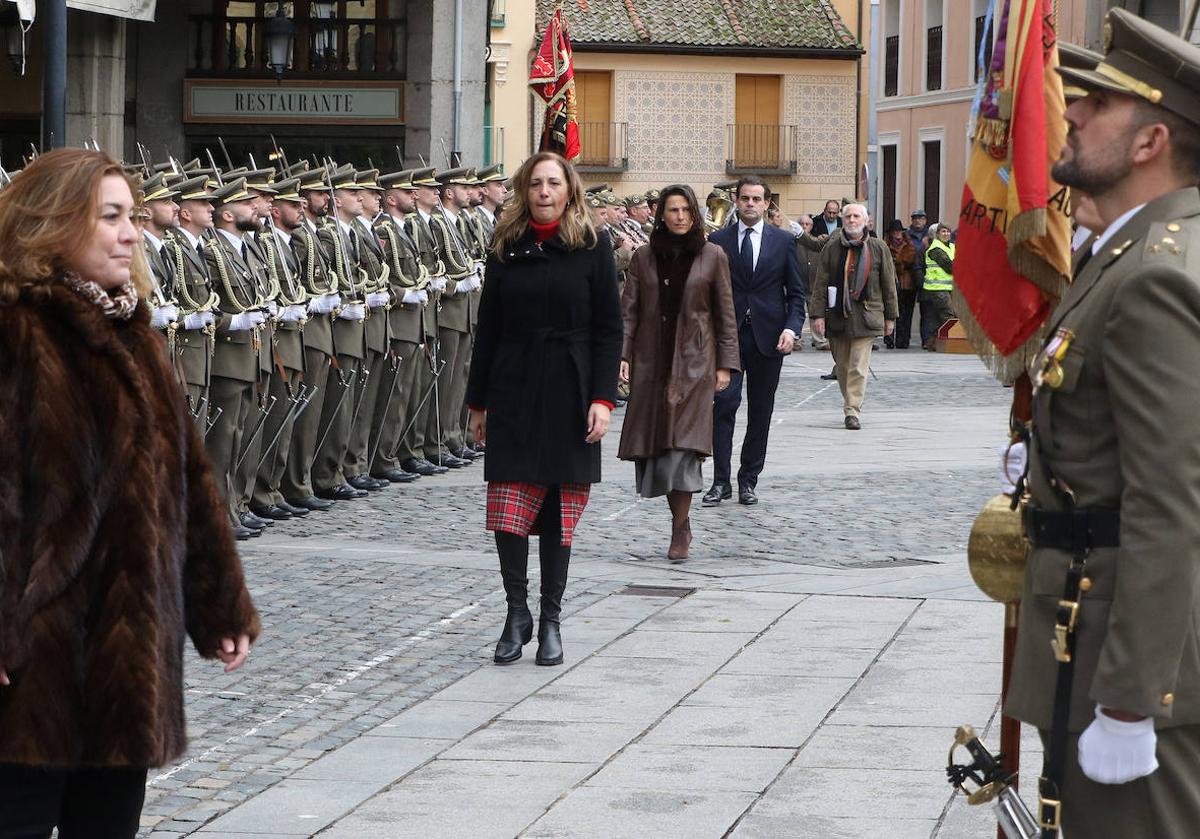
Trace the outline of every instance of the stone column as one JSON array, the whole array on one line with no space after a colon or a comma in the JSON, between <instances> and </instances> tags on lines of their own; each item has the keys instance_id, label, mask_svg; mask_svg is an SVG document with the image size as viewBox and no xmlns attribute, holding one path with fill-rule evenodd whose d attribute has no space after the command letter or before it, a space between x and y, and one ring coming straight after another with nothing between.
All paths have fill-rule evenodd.
<instances>
[{"instance_id":1,"label":"stone column","mask_svg":"<svg viewBox=\"0 0 1200 839\"><path fill-rule=\"evenodd\" d=\"M156 8L156 17L153 23L144 22L132 24L130 43L130 91L127 98L134 105L126 154L127 160L140 161L134 142L141 142L150 150L153 160L163 162L166 148L183 161L187 159L183 119L183 83L190 53L194 46L187 22L188 4L180 2L159 2Z\"/></svg>"},{"instance_id":2,"label":"stone column","mask_svg":"<svg viewBox=\"0 0 1200 839\"><path fill-rule=\"evenodd\" d=\"M126 20L115 16L68 10L67 96L66 111L66 140L68 145L77 146L93 139L105 150L120 157L124 149L124 132Z\"/></svg>"}]
</instances>

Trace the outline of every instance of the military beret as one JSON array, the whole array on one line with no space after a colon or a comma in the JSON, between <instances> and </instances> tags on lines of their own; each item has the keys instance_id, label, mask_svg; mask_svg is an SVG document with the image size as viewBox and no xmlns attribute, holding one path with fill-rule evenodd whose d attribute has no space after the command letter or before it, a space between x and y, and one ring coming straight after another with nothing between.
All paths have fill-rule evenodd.
<instances>
[{"instance_id":1,"label":"military beret","mask_svg":"<svg viewBox=\"0 0 1200 839\"><path fill-rule=\"evenodd\" d=\"M646 203L646 197L642 194L638 193L627 196L624 200L625 207L632 208Z\"/></svg>"},{"instance_id":2,"label":"military beret","mask_svg":"<svg viewBox=\"0 0 1200 839\"><path fill-rule=\"evenodd\" d=\"M604 193L609 191L609 186L606 182L602 184L594 185L586 188L585 193L588 194L597 194Z\"/></svg>"},{"instance_id":3,"label":"military beret","mask_svg":"<svg viewBox=\"0 0 1200 839\"><path fill-rule=\"evenodd\" d=\"M656 202L660 200L661 192L659 189L652 188L645 192L645 200L648 202Z\"/></svg>"},{"instance_id":4,"label":"military beret","mask_svg":"<svg viewBox=\"0 0 1200 839\"><path fill-rule=\"evenodd\" d=\"M589 208L599 209L604 207L605 203L599 196L594 193L585 194L585 202Z\"/></svg>"}]
</instances>

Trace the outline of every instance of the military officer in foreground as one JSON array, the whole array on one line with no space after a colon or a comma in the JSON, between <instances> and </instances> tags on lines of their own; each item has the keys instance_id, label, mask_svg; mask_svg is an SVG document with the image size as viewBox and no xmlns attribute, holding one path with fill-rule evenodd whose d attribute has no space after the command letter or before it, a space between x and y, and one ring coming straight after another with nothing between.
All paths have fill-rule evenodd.
<instances>
[{"instance_id":1,"label":"military officer in foreground","mask_svg":"<svg viewBox=\"0 0 1200 839\"><path fill-rule=\"evenodd\" d=\"M1025 530L1033 546L1027 565L1015 664L1006 712L1040 729L1048 757L1040 787L1039 817L1050 836L1060 823L1068 839L1180 838L1194 836L1200 817L1200 609L1200 422L1200 383L1194 364L1200 348L1200 49L1118 8L1108 12L1106 56L1094 70L1062 68L1063 78L1089 92L1068 107L1069 136L1052 173L1057 181L1088 194L1099 222L1096 239L1077 254L1073 282L1050 323L1050 336L1032 372L1036 381Z\"/></svg>"}]
</instances>

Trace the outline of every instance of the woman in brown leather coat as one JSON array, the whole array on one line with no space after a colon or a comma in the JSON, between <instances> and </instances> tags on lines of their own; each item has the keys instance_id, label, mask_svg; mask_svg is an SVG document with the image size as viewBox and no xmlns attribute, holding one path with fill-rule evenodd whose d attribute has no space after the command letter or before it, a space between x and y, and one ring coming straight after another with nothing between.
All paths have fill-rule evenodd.
<instances>
[{"instance_id":1,"label":"woman in brown leather coat","mask_svg":"<svg viewBox=\"0 0 1200 839\"><path fill-rule=\"evenodd\" d=\"M667 496L672 516L672 535L668 558L686 560L691 539L689 514L693 493L702 490L701 459L712 454L713 394L729 385L731 371L739 369L740 361L727 258L721 248L706 242L698 201L687 185L673 185L662 191L649 244L637 250L628 269L622 302L624 334L621 368L622 379L629 381L631 389L618 456L635 462L637 487L641 497Z\"/></svg>"}]
</instances>

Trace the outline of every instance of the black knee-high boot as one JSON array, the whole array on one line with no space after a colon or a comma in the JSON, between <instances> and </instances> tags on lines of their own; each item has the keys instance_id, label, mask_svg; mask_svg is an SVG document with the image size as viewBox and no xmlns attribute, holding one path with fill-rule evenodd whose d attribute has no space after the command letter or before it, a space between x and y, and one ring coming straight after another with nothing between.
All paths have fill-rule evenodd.
<instances>
[{"instance_id":1,"label":"black knee-high boot","mask_svg":"<svg viewBox=\"0 0 1200 839\"><path fill-rule=\"evenodd\" d=\"M527 604L528 588L527 568L528 560L528 538L497 530L494 535L500 562L501 570L508 608L507 618L494 654L494 661L499 664L511 663L522 657L522 646L532 639L533 618Z\"/></svg>"},{"instance_id":2,"label":"black knee-high boot","mask_svg":"<svg viewBox=\"0 0 1200 839\"><path fill-rule=\"evenodd\" d=\"M563 653L560 624L561 604L567 581L570 547L561 545L561 536L558 487L551 487L539 518L539 554L541 574L541 593L536 664L541 665L557 665L563 663Z\"/></svg>"}]
</instances>

